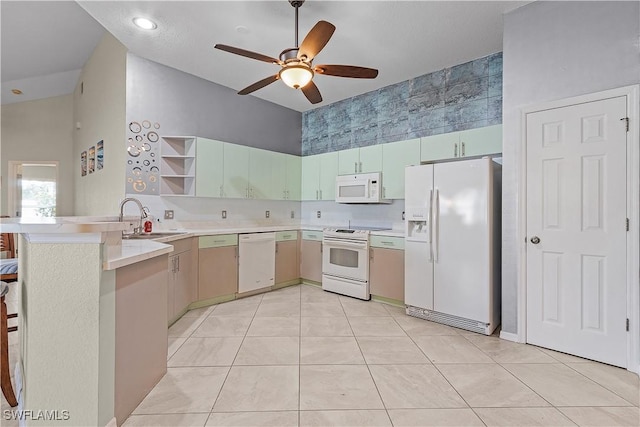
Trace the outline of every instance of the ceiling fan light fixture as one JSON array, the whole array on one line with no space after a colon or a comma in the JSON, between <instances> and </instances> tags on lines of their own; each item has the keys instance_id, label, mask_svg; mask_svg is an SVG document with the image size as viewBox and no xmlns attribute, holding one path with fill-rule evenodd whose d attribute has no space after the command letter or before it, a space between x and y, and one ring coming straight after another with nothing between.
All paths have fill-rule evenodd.
<instances>
[{"instance_id":1,"label":"ceiling fan light fixture","mask_svg":"<svg viewBox=\"0 0 640 427\"><path fill-rule=\"evenodd\" d=\"M133 18L133 23L138 27L145 30L153 30L157 28L157 24L154 23L154 22L147 18L141 17L135 17L137 18Z\"/></svg>"},{"instance_id":2,"label":"ceiling fan light fixture","mask_svg":"<svg viewBox=\"0 0 640 427\"><path fill-rule=\"evenodd\" d=\"M279 77L284 83L292 88L296 89L301 88L305 86L312 80L313 76L313 72L308 66L302 65L289 65L282 68L279 73Z\"/></svg>"}]
</instances>

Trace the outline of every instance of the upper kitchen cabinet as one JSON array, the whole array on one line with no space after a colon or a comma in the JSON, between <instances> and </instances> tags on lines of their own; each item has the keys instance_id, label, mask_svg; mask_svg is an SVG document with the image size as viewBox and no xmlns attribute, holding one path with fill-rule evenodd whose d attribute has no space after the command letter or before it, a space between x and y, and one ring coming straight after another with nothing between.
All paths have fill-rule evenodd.
<instances>
[{"instance_id":1,"label":"upper kitchen cabinet","mask_svg":"<svg viewBox=\"0 0 640 427\"><path fill-rule=\"evenodd\" d=\"M338 174L338 152L331 152L327 153L302 157L302 200L335 200L335 179Z\"/></svg>"},{"instance_id":2,"label":"upper kitchen cabinet","mask_svg":"<svg viewBox=\"0 0 640 427\"><path fill-rule=\"evenodd\" d=\"M407 166L420 164L420 138L390 143L382 144L382 174L383 192L382 197L385 199L404 199L405 195L405 167Z\"/></svg>"},{"instance_id":3,"label":"upper kitchen cabinet","mask_svg":"<svg viewBox=\"0 0 640 427\"><path fill-rule=\"evenodd\" d=\"M277 195L273 184L272 163L275 153L263 149L249 148L248 193L248 198L257 199L276 199Z\"/></svg>"},{"instance_id":4,"label":"upper kitchen cabinet","mask_svg":"<svg viewBox=\"0 0 640 427\"><path fill-rule=\"evenodd\" d=\"M235 144L225 143L223 151L224 166L223 175L223 190L222 197L231 198L249 198L249 147Z\"/></svg>"},{"instance_id":5,"label":"upper kitchen cabinet","mask_svg":"<svg viewBox=\"0 0 640 427\"><path fill-rule=\"evenodd\" d=\"M502 153L502 125L495 125L486 127L468 130L460 132L461 156L465 157Z\"/></svg>"},{"instance_id":6,"label":"upper kitchen cabinet","mask_svg":"<svg viewBox=\"0 0 640 427\"><path fill-rule=\"evenodd\" d=\"M502 152L502 125L495 125L486 127L473 129L421 138L421 161L432 161L444 159L479 156L493 154L497 154Z\"/></svg>"},{"instance_id":7,"label":"upper kitchen cabinet","mask_svg":"<svg viewBox=\"0 0 640 427\"><path fill-rule=\"evenodd\" d=\"M222 197L223 193L224 173L224 142L198 137L196 143L196 162L195 195L198 197Z\"/></svg>"},{"instance_id":8,"label":"upper kitchen cabinet","mask_svg":"<svg viewBox=\"0 0 640 427\"><path fill-rule=\"evenodd\" d=\"M160 155L160 195L184 195L191 196L195 195L195 178L196 138L188 136L184 137L180 136L166 136L161 138Z\"/></svg>"},{"instance_id":9,"label":"upper kitchen cabinet","mask_svg":"<svg viewBox=\"0 0 640 427\"><path fill-rule=\"evenodd\" d=\"M338 175L344 175L360 173L378 172L382 171L382 166L383 162L382 145L372 145L372 146L350 149L339 151Z\"/></svg>"},{"instance_id":10,"label":"upper kitchen cabinet","mask_svg":"<svg viewBox=\"0 0 640 427\"><path fill-rule=\"evenodd\" d=\"M271 199L280 200L300 200L301 196L301 157L282 153L272 152L272 182L273 190Z\"/></svg>"}]
</instances>

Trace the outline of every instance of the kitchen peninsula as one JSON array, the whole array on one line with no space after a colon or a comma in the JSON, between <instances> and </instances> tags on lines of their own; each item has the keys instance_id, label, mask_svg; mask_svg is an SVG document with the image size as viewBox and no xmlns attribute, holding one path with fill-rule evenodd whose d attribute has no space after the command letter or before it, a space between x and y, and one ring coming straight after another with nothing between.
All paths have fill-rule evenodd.
<instances>
[{"instance_id":1,"label":"kitchen peninsula","mask_svg":"<svg viewBox=\"0 0 640 427\"><path fill-rule=\"evenodd\" d=\"M3 232L19 233L19 282L21 297L19 316L20 356L15 373L15 390L19 404L18 409L37 411L67 411L68 419L24 419L24 425L115 425L114 417L118 409L117 397L119 361L123 351L131 354L136 349L121 346L141 332L138 324L122 325L122 320L130 320L133 307L147 314L156 312L156 326L143 332L151 334L144 340L144 344L151 344L157 360L147 360L151 376L146 378L145 395L166 372L166 273L167 257L172 247L153 241L139 241L122 244L122 231L129 228L131 224L113 219L81 218L47 218L40 222L22 222L18 219L3 219L0 223ZM134 262L146 277L120 283L119 270ZM120 304L125 297L130 299L126 304ZM138 306L131 298L138 298Z\"/></svg>"}]
</instances>

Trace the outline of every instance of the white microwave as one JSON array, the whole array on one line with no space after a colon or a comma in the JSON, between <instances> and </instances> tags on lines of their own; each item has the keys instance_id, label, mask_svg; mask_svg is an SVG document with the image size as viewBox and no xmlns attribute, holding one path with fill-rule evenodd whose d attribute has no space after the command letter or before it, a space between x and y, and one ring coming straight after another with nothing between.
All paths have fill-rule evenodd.
<instances>
[{"instance_id":1,"label":"white microwave","mask_svg":"<svg viewBox=\"0 0 640 427\"><path fill-rule=\"evenodd\" d=\"M336 179L336 202L341 203L390 203L390 201L382 198L383 187L382 184L382 177L380 172L371 173L348 175L339 175Z\"/></svg>"}]
</instances>

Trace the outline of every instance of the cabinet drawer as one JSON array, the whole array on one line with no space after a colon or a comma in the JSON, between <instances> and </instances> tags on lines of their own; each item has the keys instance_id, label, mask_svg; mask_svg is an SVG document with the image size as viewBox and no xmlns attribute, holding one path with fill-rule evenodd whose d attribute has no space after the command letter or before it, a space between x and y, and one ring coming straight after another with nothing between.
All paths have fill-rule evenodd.
<instances>
[{"instance_id":1,"label":"cabinet drawer","mask_svg":"<svg viewBox=\"0 0 640 427\"><path fill-rule=\"evenodd\" d=\"M370 243L372 247L386 248L404 250L404 238L400 237L385 236L371 235L370 238Z\"/></svg>"},{"instance_id":2,"label":"cabinet drawer","mask_svg":"<svg viewBox=\"0 0 640 427\"><path fill-rule=\"evenodd\" d=\"M302 233L302 238L303 240L322 241L323 237L323 232L321 231L315 231L303 230Z\"/></svg>"},{"instance_id":3,"label":"cabinet drawer","mask_svg":"<svg viewBox=\"0 0 640 427\"><path fill-rule=\"evenodd\" d=\"M199 247L200 249L217 247L234 246L238 245L238 234L228 234L227 235L223 235L203 236L199 237Z\"/></svg>"},{"instance_id":4,"label":"cabinet drawer","mask_svg":"<svg viewBox=\"0 0 640 427\"><path fill-rule=\"evenodd\" d=\"M292 231L284 231L276 232L276 241L284 241L297 240L298 236L298 232L294 230Z\"/></svg>"}]
</instances>

